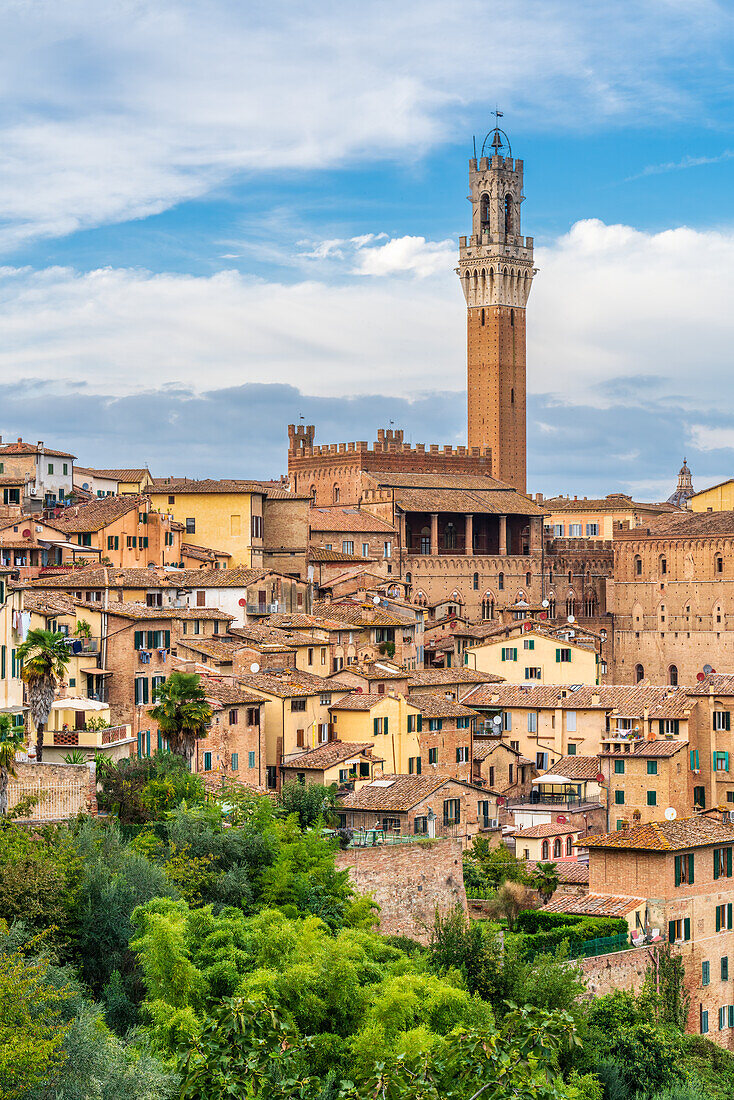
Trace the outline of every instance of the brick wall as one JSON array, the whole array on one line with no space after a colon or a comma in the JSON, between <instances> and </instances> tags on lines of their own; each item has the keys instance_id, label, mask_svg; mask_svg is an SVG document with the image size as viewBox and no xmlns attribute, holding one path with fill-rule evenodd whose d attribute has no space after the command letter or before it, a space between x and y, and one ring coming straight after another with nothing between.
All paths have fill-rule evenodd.
<instances>
[{"instance_id":1,"label":"brick wall","mask_svg":"<svg viewBox=\"0 0 734 1100\"><path fill-rule=\"evenodd\" d=\"M467 903L463 877L461 843L458 839L439 840L361 849L351 849L338 853L336 859L337 867L349 869L350 877L357 891L362 894L370 893L380 908L380 932L385 935L405 935L424 943L428 942L436 910L444 916L457 906L467 912Z\"/></svg>"},{"instance_id":2,"label":"brick wall","mask_svg":"<svg viewBox=\"0 0 734 1100\"><path fill-rule=\"evenodd\" d=\"M636 993L640 992L647 969L653 955L653 947L642 947L595 957L578 960L590 993L594 996L603 996L611 993L618 989L628 990Z\"/></svg>"},{"instance_id":3,"label":"brick wall","mask_svg":"<svg viewBox=\"0 0 734 1100\"><path fill-rule=\"evenodd\" d=\"M223 775L234 777L251 786L265 786L266 772L264 722L249 724L247 719L260 714L261 707L247 704L237 705L233 704L215 712L209 735L197 741L193 767L200 772L205 772L205 752L211 752L211 770ZM237 754L237 769L233 768L233 753ZM254 763L250 765L250 753L254 753ZM230 722L233 713L237 716L235 723Z\"/></svg>"},{"instance_id":4,"label":"brick wall","mask_svg":"<svg viewBox=\"0 0 734 1100\"><path fill-rule=\"evenodd\" d=\"M422 770L424 774L434 771L470 783L472 776L472 729L456 729L456 718L443 717L442 722L442 729L438 731L430 731L428 718L423 718L422 730L419 736ZM466 762L457 762L457 749L468 749ZM429 754L432 749L437 750L437 760L435 764L429 763Z\"/></svg>"}]
</instances>

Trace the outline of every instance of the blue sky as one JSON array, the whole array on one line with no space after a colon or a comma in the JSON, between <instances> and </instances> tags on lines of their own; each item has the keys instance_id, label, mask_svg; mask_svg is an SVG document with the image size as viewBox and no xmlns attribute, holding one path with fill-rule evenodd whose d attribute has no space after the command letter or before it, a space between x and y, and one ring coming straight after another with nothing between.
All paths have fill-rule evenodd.
<instances>
[{"instance_id":1,"label":"blue sky","mask_svg":"<svg viewBox=\"0 0 734 1100\"><path fill-rule=\"evenodd\" d=\"M731 474L734 443L733 391L734 173L734 13L730 4L682 0L594 5L539 0L485 3L292 3L72 0L0 7L0 431L73 449L82 464L133 465L146 460L158 474L273 476L285 470L286 424L300 416L315 423L320 442L369 439L392 419L415 442L463 442L465 427L465 314L454 266L457 236L468 231L467 168L473 133L481 140L499 103L515 154L525 160L524 232L535 236L538 273L529 304L529 488L545 492L598 493L622 489L650 499L669 494L684 453L700 487Z\"/></svg>"}]
</instances>

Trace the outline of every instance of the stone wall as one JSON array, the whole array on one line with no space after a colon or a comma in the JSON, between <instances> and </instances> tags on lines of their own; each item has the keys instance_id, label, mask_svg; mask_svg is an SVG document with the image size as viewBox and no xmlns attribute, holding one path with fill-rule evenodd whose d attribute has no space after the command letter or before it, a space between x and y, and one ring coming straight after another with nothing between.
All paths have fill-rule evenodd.
<instances>
[{"instance_id":1,"label":"stone wall","mask_svg":"<svg viewBox=\"0 0 734 1100\"><path fill-rule=\"evenodd\" d=\"M97 813L96 794L96 771L94 763L78 764L18 763L15 768L16 774L10 778L8 790L9 807L10 811L22 800L30 796L38 799L18 821L45 822L68 820L80 813Z\"/></svg>"},{"instance_id":2,"label":"stone wall","mask_svg":"<svg viewBox=\"0 0 734 1100\"><path fill-rule=\"evenodd\" d=\"M467 900L464 886L461 841L457 839L443 839L360 849L356 848L337 853L337 868L348 868L355 888L361 894L371 893L380 908L380 932L385 935L404 935L424 943L428 942L436 910L445 915L458 905L467 912Z\"/></svg>"},{"instance_id":3,"label":"stone wall","mask_svg":"<svg viewBox=\"0 0 734 1100\"><path fill-rule=\"evenodd\" d=\"M602 996L613 992L617 989L629 990L636 993L640 992L647 967L654 954L654 948L647 946L578 960L589 989L590 994L594 996Z\"/></svg>"}]
</instances>

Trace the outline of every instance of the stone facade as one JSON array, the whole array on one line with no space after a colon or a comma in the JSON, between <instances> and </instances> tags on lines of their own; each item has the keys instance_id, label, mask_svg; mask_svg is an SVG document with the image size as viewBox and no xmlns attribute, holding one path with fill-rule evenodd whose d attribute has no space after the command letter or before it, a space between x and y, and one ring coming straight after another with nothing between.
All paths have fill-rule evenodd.
<instances>
[{"instance_id":1,"label":"stone facade","mask_svg":"<svg viewBox=\"0 0 734 1100\"><path fill-rule=\"evenodd\" d=\"M96 789L96 771L94 763L80 764L18 763L15 769L16 775L10 778L8 789L9 809L13 809L21 800L30 797L38 800L29 807L28 814L17 820L25 822L52 822L68 820L80 813L97 814Z\"/></svg>"},{"instance_id":2,"label":"stone facade","mask_svg":"<svg viewBox=\"0 0 734 1100\"><path fill-rule=\"evenodd\" d=\"M384 935L404 935L423 943L428 943L436 912L446 917L457 906L467 912L467 903L463 877L461 842L452 838L403 844L350 849L337 853L336 864L339 869L348 868L352 882L359 893L370 893L379 907L379 931Z\"/></svg>"}]
</instances>

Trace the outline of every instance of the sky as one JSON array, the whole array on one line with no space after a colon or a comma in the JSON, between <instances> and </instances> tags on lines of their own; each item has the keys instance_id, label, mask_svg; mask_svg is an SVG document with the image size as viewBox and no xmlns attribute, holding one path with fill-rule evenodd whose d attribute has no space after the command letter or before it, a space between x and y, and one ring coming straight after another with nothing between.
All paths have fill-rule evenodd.
<instances>
[{"instance_id":1,"label":"sky","mask_svg":"<svg viewBox=\"0 0 734 1100\"><path fill-rule=\"evenodd\" d=\"M734 4L700 0L620 0L615 5L556 0L435 2L236 0L0 0L0 434L71 450L82 466L149 466L155 475L273 477L287 470L287 423L315 423L320 443L375 439L378 427L396 426L414 443L464 443L466 428L465 304L456 275L457 237L469 231L468 164L474 135L481 144L499 105L514 154L526 163L522 231L535 237L537 273L528 307L528 489L591 496L621 490L647 500L667 497L686 455L698 489L734 474L734 307Z\"/></svg>"}]
</instances>

